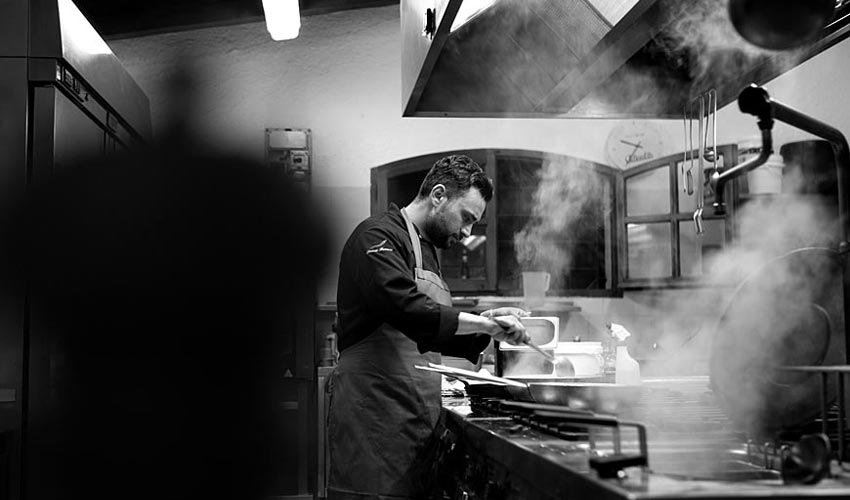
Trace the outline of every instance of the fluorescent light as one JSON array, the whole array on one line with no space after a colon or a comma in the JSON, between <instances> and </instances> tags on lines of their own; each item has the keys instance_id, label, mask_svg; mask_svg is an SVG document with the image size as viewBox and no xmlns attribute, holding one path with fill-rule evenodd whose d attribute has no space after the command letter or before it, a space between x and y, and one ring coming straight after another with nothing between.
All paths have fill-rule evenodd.
<instances>
[{"instance_id":1,"label":"fluorescent light","mask_svg":"<svg viewBox=\"0 0 850 500\"><path fill-rule=\"evenodd\" d=\"M111 50L92 26L71 0L61 0L56 4L58 5L60 21L62 25L62 36L67 39L62 42L71 44L81 51L93 55L113 54Z\"/></svg>"},{"instance_id":2,"label":"fluorescent light","mask_svg":"<svg viewBox=\"0 0 850 500\"><path fill-rule=\"evenodd\" d=\"M266 21L267 29L274 41L294 39L298 36L301 24L300 21L299 0L262 0L263 7Z\"/></svg>"}]
</instances>

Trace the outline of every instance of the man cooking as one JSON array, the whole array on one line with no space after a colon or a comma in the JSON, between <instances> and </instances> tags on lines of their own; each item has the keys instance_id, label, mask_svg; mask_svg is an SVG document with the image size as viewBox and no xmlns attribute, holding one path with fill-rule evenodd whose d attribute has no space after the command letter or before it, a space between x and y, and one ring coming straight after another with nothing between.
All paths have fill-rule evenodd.
<instances>
[{"instance_id":1,"label":"man cooking","mask_svg":"<svg viewBox=\"0 0 850 500\"><path fill-rule=\"evenodd\" d=\"M472 226L482 218L487 202L492 198L493 185L480 166L466 155L451 155L438 160L425 177L417 197L403 209L391 204L387 212L367 219L356 228L342 251L338 288L339 340L339 363L332 378L328 434L330 461L328 499L421 499L433 493L426 470L441 409L441 375L417 369L413 366L440 362L440 353L465 358L475 363L492 338L518 345L529 339L519 317L528 314L517 308L500 308L478 315L452 309L450 291L441 277L436 248L446 248L470 235Z\"/></svg>"}]
</instances>

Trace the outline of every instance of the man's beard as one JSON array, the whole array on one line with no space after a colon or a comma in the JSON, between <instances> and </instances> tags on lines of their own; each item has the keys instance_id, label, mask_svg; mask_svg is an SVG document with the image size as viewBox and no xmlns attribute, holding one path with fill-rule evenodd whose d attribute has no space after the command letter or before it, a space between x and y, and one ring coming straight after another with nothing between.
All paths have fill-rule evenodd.
<instances>
[{"instance_id":1,"label":"man's beard","mask_svg":"<svg viewBox=\"0 0 850 500\"><path fill-rule=\"evenodd\" d=\"M423 229L424 229L425 236L432 244L438 248L445 249L449 248L456 240L456 236L448 231L441 214L437 214L427 218Z\"/></svg>"}]
</instances>

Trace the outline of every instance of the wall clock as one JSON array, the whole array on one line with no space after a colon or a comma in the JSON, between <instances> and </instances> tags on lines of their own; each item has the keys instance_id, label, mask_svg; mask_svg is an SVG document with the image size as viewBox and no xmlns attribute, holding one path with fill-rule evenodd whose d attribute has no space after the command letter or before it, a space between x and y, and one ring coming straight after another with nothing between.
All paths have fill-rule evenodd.
<instances>
[{"instance_id":1,"label":"wall clock","mask_svg":"<svg viewBox=\"0 0 850 500\"><path fill-rule=\"evenodd\" d=\"M638 164L658 158L662 156L664 149L663 135L659 126L652 123L634 120L620 123L612 129L606 141L605 148L606 158L611 165L621 169L626 169Z\"/></svg>"}]
</instances>

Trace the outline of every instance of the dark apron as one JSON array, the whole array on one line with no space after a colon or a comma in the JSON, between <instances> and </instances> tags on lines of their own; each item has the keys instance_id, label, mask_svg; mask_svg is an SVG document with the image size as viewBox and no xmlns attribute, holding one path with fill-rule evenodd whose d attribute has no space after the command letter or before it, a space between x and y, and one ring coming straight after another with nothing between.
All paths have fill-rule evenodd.
<instances>
[{"instance_id":1,"label":"dark apron","mask_svg":"<svg viewBox=\"0 0 850 500\"><path fill-rule=\"evenodd\" d=\"M341 352L338 365L332 376L328 432L330 468L328 494L328 500L357 499L401 499L420 498L427 493L421 473L432 465L428 463L441 408L441 378L439 374L415 369L413 365L425 365L429 362L440 363L440 353L419 353L416 343L396 329L385 323L366 338ZM402 208L415 256L415 279L418 290L439 304L451 305L451 296L447 286L438 274L423 269L420 241L415 229Z\"/></svg>"}]
</instances>

